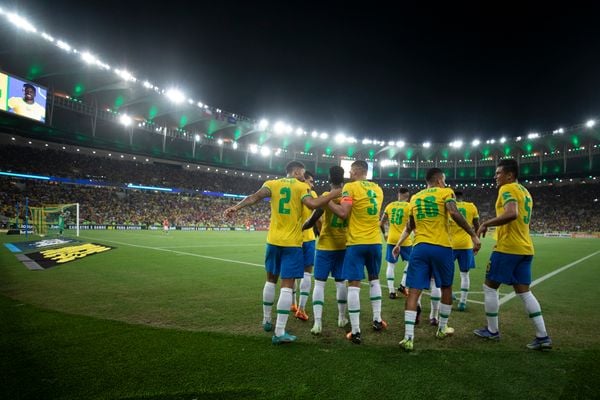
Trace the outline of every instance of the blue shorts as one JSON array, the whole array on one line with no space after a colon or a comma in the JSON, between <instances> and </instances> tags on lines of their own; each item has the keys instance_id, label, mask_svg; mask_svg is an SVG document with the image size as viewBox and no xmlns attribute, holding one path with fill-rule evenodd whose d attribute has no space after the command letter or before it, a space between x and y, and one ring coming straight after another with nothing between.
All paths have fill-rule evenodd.
<instances>
[{"instance_id":1,"label":"blue shorts","mask_svg":"<svg viewBox=\"0 0 600 400\"><path fill-rule=\"evenodd\" d=\"M303 242L302 247L303 254L304 260L304 267L311 267L314 265L315 259L315 240L311 240L313 241Z\"/></svg>"},{"instance_id":2,"label":"blue shorts","mask_svg":"<svg viewBox=\"0 0 600 400\"><path fill-rule=\"evenodd\" d=\"M346 250L316 250L316 257L314 269L314 279L326 280L330 274L334 279L339 280L343 279L342 274L342 269Z\"/></svg>"},{"instance_id":3,"label":"blue shorts","mask_svg":"<svg viewBox=\"0 0 600 400\"><path fill-rule=\"evenodd\" d=\"M364 269L366 267L369 276L379 276L382 257L382 244L369 244L367 245L355 245L347 246L343 266L342 278L351 281L359 281L365 278Z\"/></svg>"},{"instance_id":4,"label":"blue shorts","mask_svg":"<svg viewBox=\"0 0 600 400\"><path fill-rule=\"evenodd\" d=\"M458 260L459 270L462 272L467 272L471 269L475 269L475 263L474 254L472 249L461 249L459 250L453 250L454 256L454 260Z\"/></svg>"},{"instance_id":5,"label":"blue shorts","mask_svg":"<svg viewBox=\"0 0 600 400\"><path fill-rule=\"evenodd\" d=\"M394 257L392 252L395 245L391 244L387 244L386 255L386 261L390 263L394 263L394 264L398 262L398 258ZM412 246L401 246L400 249L400 258L404 261L408 261L410 257L411 249L412 251Z\"/></svg>"},{"instance_id":6,"label":"blue shorts","mask_svg":"<svg viewBox=\"0 0 600 400\"><path fill-rule=\"evenodd\" d=\"M304 274L302 247L286 247L267 244L266 246L265 261L265 268L267 272L279 276L283 279L302 278Z\"/></svg>"},{"instance_id":7,"label":"blue shorts","mask_svg":"<svg viewBox=\"0 0 600 400\"><path fill-rule=\"evenodd\" d=\"M519 284L528 285L531 283L531 268L533 256L531 255L517 255L504 253L493 251L488 264L486 272L486 279L496 282L511 285Z\"/></svg>"},{"instance_id":8,"label":"blue shorts","mask_svg":"<svg viewBox=\"0 0 600 400\"><path fill-rule=\"evenodd\" d=\"M420 289L429 289L431 277L433 277L437 287L447 287L452 286L454 274L454 263L453 252L451 248L425 243L420 243L413 246L407 271L406 287Z\"/></svg>"}]
</instances>

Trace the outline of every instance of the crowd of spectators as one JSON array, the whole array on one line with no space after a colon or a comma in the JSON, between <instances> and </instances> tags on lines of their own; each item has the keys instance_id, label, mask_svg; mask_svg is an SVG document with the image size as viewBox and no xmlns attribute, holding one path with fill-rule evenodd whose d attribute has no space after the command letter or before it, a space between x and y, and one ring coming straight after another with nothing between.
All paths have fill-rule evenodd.
<instances>
[{"instance_id":1,"label":"crowd of spectators","mask_svg":"<svg viewBox=\"0 0 600 400\"><path fill-rule=\"evenodd\" d=\"M249 173L233 175L188 169L179 165L116 160L110 158L17 146L3 146L0 150L0 170L80 179L84 178L99 182L115 183L113 187L78 185L11 178L0 178L0 216L14 218L16 202L23 203L26 196L30 206L49 204L81 203L80 219L83 223L98 224L116 224L159 225L166 218L175 226L229 226L267 228L270 210L268 202L261 202L255 206L243 209L232 221L223 220L222 211L239 200L203 195L203 191L245 194L254 193L268 176L257 174L251 178ZM557 184L529 187L535 205L530 229L537 232L565 231L600 232L600 214L597 210L600 193L600 184L594 183ZM473 188L463 190L465 200L474 202L478 208L482 220L495 216L496 188ZM158 186L183 188L190 191L178 194L128 189L123 188L123 184L130 182ZM386 203L396 199L395 189L384 189ZM320 194L329 188L322 186L315 189Z\"/></svg>"}]
</instances>

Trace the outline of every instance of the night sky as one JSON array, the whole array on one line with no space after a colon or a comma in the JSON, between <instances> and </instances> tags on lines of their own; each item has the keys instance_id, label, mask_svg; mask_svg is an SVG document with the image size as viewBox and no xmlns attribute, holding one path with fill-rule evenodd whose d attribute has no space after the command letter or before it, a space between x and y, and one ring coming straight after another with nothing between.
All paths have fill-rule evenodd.
<instances>
[{"instance_id":1,"label":"night sky","mask_svg":"<svg viewBox=\"0 0 600 400\"><path fill-rule=\"evenodd\" d=\"M112 65L126 65L138 78L148 79L163 87L179 84L189 96L225 110L258 119L282 120L302 128L372 138L402 138L408 141L464 139L522 135L534 131L541 132L578 124L600 115L600 30L595 9L549 9L548 3L529 8L496 5L497 9L452 6L423 8L403 5L390 8L366 2L351 8L348 3L292 2L275 3L214 1L195 6L195 2L105 1L53 1L19 1L16 9L58 37L62 37L81 50L88 48Z\"/></svg>"}]
</instances>

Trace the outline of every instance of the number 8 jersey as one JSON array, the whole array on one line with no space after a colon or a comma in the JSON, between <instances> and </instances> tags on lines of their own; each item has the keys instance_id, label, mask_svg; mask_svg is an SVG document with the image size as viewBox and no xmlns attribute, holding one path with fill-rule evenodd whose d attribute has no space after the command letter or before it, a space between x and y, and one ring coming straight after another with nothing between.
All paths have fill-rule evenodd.
<instances>
[{"instance_id":1,"label":"number 8 jersey","mask_svg":"<svg viewBox=\"0 0 600 400\"><path fill-rule=\"evenodd\" d=\"M410 206L410 213L414 219L415 225L413 245L424 243L446 247L451 247L451 243L449 231L448 216L445 203L451 201L455 201L453 189L447 188L431 187L423 190L414 195L411 199Z\"/></svg>"},{"instance_id":2,"label":"number 8 jersey","mask_svg":"<svg viewBox=\"0 0 600 400\"><path fill-rule=\"evenodd\" d=\"M309 185L294 178L283 178L275 180L268 180L262 185L271 192L270 204L271 202L271 216L267 240L268 244L285 247L302 247L303 236L302 233L302 214L303 208L302 197L311 196Z\"/></svg>"},{"instance_id":3,"label":"number 8 jersey","mask_svg":"<svg viewBox=\"0 0 600 400\"><path fill-rule=\"evenodd\" d=\"M383 191L377 184L366 180L361 180L345 184L342 190L342 203L352 203L352 208L348 219L347 240L347 245L377 244L381 244L382 240L381 233L379 226L379 217L383 200Z\"/></svg>"},{"instance_id":4,"label":"number 8 jersey","mask_svg":"<svg viewBox=\"0 0 600 400\"><path fill-rule=\"evenodd\" d=\"M495 207L497 216L503 213L506 204L513 201L517 202L517 207L518 215L517 219L503 225L497 227L497 243L495 247L496 251L509 254L524 255L534 255L534 249L529 230L529 226L533 205L532 197L526 188L517 183L510 183L500 187Z\"/></svg>"}]
</instances>

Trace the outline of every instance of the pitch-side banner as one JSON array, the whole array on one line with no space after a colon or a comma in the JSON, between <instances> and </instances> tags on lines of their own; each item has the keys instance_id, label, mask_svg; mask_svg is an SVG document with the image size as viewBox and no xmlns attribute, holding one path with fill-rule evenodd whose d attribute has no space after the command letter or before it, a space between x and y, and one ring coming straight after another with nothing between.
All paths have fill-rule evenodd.
<instances>
[{"instance_id":1,"label":"pitch-side banner","mask_svg":"<svg viewBox=\"0 0 600 400\"><path fill-rule=\"evenodd\" d=\"M51 249L39 251L31 253L17 255L17 257L29 270L42 270L50 268L87 257L108 251L114 248L109 246L91 243L82 244Z\"/></svg>"}]
</instances>

